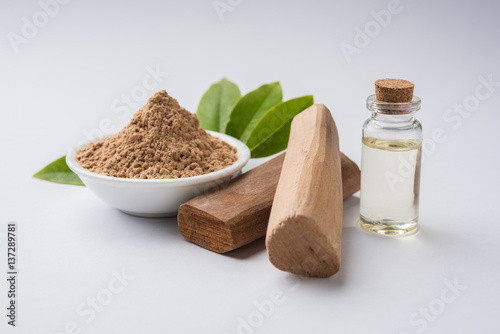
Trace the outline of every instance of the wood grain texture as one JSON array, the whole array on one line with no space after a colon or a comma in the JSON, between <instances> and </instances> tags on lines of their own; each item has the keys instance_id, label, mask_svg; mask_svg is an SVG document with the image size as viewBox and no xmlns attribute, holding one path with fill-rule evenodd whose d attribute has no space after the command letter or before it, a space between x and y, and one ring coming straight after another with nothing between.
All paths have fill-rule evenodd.
<instances>
[{"instance_id":1,"label":"wood grain texture","mask_svg":"<svg viewBox=\"0 0 500 334\"><path fill-rule=\"evenodd\" d=\"M270 261L278 269L300 275L316 277L328 277L336 273L340 269L343 206L341 162L337 129L330 112L324 105L313 105L295 117L292 123L287 153L283 165L270 216L266 239L266 245Z\"/></svg>"},{"instance_id":2,"label":"wood grain texture","mask_svg":"<svg viewBox=\"0 0 500 334\"><path fill-rule=\"evenodd\" d=\"M219 253L223 253L233 250L251 242L265 235L269 216L284 157L283 153L273 159L241 175L227 183L192 199L180 206L178 214L178 225L180 233L188 240L208 249Z\"/></svg>"},{"instance_id":3,"label":"wood grain texture","mask_svg":"<svg viewBox=\"0 0 500 334\"><path fill-rule=\"evenodd\" d=\"M269 217L285 154L283 153L278 156L221 186L194 198L181 206L178 213L178 225L180 233L188 240L210 250L220 253L224 253L236 249L266 235ZM360 190L360 171L357 165L346 156L341 153L343 195L345 199Z\"/></svg>"}]
</instances>

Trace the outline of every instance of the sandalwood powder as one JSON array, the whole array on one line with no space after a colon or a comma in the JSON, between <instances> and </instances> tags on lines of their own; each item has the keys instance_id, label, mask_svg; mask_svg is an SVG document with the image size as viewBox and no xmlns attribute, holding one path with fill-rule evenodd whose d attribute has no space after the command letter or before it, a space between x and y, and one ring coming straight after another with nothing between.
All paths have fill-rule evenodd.
<instances>
[{"instance_id":1,"label":"sandalwood powder","mask_svg":"<svg viewBox=\"0 0 500 334\"><path fill-rule=\"evenodd\" d=\"M76 151L76 160L83 167L93 172L115 177L139 179L159 179L180 178L201 175L220 170L232 164L237 160L236 149L225 142L211 135L199 127L199 121L196 116L180 106L178 102L163 90L154 94L149 100L133 117L129 124L119 132L112 136L86 146Z\"/></svg>"}]
</instances>

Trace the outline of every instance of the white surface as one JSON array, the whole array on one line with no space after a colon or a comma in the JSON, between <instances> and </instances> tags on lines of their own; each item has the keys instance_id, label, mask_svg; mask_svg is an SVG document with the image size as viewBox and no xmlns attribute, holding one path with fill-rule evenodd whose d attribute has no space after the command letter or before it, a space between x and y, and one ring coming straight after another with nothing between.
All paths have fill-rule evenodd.
<instances>
[{"instance_id":1,"label":"white surface","mask_svg":"<svg viewBox=\"0 0 500 334\"><path fill-rule=\"evenodd\" d=\"M107 204L122 211L136 216L147 217L167 217L176 216L179 206L183 203L209 189L225 183L241 171L250 159L250 150L244 143L228 135L216 132L209 131L212 135L221 139L236 148L237 160L231 165L221 170L207 174L188 178L168 179L150 179L146 180L117 178L91 172L80 166L75 158L76 150L69 152L66 159L69 168L78 175L86 186Z\"/></svg>"},{"instance_id":2,"label":"white surface","mask_svg":"<svg viewBox=\"0 0 500 334\"><path fill-rule=\"evenodd\" d=\"M20 32L23 19L41 10L36 0L24 1L2 1L0 5L0 86L1 116L0 230L1 236L0 268L5 268L5 231L7 222L14 221L19 225L19 259L20 267L18 328L7 327L4 315L0 316L0 333L60 333L73 320L84 333L237 333L238 318L258 317L254 303L269 299L281 291L285 302L275 305L272 314L251 330L255 333L418 333L423 327L420 312L431 305L439 315L429 317L424 333L490 333L498 331L500 258L498 211L500 86L467 115L450 114L446 111L475 93L479 75L500 82L500 38L499 3L494 1L400 1L404 9L348 63L339 48L340 42L352 43L355 26L362 28L373 19L370 12L387 8L387 1L242 1L220 21L211 1L71 1L15 55L6 37L9 32ZM182 240L174 219L147 219L128 216L105 205L86 188L47 183L30 176L85 138L84 133L100 126L120 129L131 115L119 100L120 112L113 112L111 104L123 94L130 94L157 65L168 73L148 94L164 88L192 112L208 85L225 76L239 84L244 93L264 83L281 80L286 99L313 93L317 102L329 106L339 128L342 150L359 163L361 148L361 127L368 114L364 99L373 92L373 81L386 77L399 77L414 81L423 109L417 114L428 140L434 135L435 150L423 156L421 196L421 234L400 241L368 235L355 228L359 207L356 196L346 201L342 264L339 274L329 279L299 279L275 269L268 261L262 240L227 255L218 255ZM112 271L123 269L134 278L88 324L86 298L104 297L109 283L117 284ZM467 288L457 297L444 293L443 297L451 303L439 302L443 290L455 279ZM6 280L0 282L0 305L6 305ZM416 311L418 324L414 327L408 320ZM447 138L437 144L440 132ZM75 313L80 306L84 316Z\"/></svg>"}]
</instances>

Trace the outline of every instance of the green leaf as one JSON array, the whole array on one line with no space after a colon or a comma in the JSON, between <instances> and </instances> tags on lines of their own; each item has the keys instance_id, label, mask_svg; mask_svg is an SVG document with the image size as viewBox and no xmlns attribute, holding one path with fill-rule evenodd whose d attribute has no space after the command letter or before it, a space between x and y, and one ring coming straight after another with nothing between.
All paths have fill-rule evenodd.
<instances>
[{"instance_id":1,"label":"green leaf","mask_svg":"<svg viewBox=\"0 0 500 334\"><path fill-rule=\"evenodd\" d=\"M287 147L290 131L291 122L296 115L310 106L314 103L314 99L312 95L308 95L280 103L268 111L260 120L252 131L245 143L250 149L252 154L251 157L256 158L268 156L279 152L283 150Z\"/></svg>"},{"instance_id":2,"label":"green leaf","mask_svg":"<svg viewBox=\"0 0 500 334\"><path fill-rule=\"evenodd\" d=\"M40 179L52 182L74 185L84 186L83 182L80 179L76 174L72 172L68 166L67 167L65 156L64 156L51 163L35 174L33 176Z\"/></svg>"},{"instance_id":3,"label":"green leaf","mask_svg":"<svg viewBox=\"0 0 500 334\"><path fill-rule=\"evenodd\" d=\"M266 112L279 103L282 102L282 90L279 82L275 82L270 84L266 84L247 94L239 100L230 113L225 133L230 135L243 141L243 142L247 140L251 132L258 122Z\"/></svg>"},{"instance_id":4,"label":"green leaf","mask_svg":"<svg viewBox=\"0 0 500 334\"><path fill-rule=\"evenodd\" d=\"M229 114L236 103L241 97L240 91L236 84L224 78L217 83L212 85L203 96L199 104L196 114L200 121L200 127L205 129L224 133L229 116Z\"/></svg>"}]
</instances>

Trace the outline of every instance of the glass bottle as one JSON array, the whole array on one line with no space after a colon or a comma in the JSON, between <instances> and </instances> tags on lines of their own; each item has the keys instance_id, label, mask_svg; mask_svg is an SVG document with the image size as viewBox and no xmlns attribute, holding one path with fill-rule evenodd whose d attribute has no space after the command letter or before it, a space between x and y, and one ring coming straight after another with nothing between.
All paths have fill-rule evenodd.
<instances>
[{"instance_id":1,"label":"glass bottle","mask_svg":"<svg viewBox=\"0 0 500 334\"><path fill-rule=\"evenodd\" d=\"M372 113L372 117L365 122L363 127L361 175L360 210L360 224L363 229L376 234L387 236L401 236L410 235L418 231L419 227L418 222L422 136L422 127L419 121L413 117L420 108L421 100L414 95L411 102L387 102L377 101L376 95L372 95L367 98L367 107Z\"/></svg>"}]
</instances>

